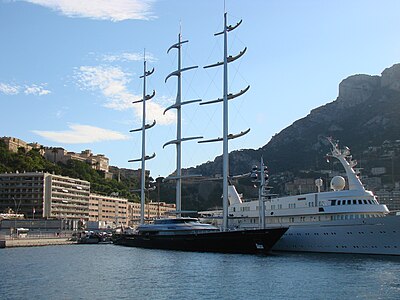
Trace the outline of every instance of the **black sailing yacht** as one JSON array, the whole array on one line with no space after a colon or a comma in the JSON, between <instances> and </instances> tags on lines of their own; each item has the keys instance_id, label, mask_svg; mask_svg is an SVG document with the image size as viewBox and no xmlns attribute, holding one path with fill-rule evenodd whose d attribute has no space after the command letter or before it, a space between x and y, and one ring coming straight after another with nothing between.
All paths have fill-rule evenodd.
<instances>
[{"instance_id":1,"label":"black sailing yacht","mask_svg":"<svg viewBox=\"0 0 400 300\"><path fill-rule=\"evenodd\" d=\"M177 138L163 145L175 144L177 149L177 167L175 176L166 179L176 180L176 201L177 217L169 219L157 219L151 224L144 224L144 213L141 217L141 223L134 232L124 232L115 236L114 243L120 245L145 248L190 251L231 253L255 253L262 252L267 253L287 230L289 228L268 228L245 230L228 230L228 153L228 140L242 136L251 130L249 129L236 135L228 133L228 100L232 99L243 94L248 90L249 86L236 94L228 94L228 70L227 65L243 55L246 49L234 57L227 55L227 33L238 27L241 21L234 26L227 26L227 14L224 13L224 30L214 35L224 34L224 61L203 68L219 66L224 66L223 98L206 102L199 104L208 104L222 102L224 107L223 112L223 137L199 142L200 143L223 141L223 228L221 229L209 224L202 223L196 218L181 217L181 183L183 178L188 177L181 174L181 142L203 138L201 137L181 138L181 107L187 104L201 101L200 99L181 102L181 76L182 72L196 68L196 66L181 68L181 45L189 41L181 41L181 33L178 37L178 42L170 47L167 52L174 48L178 49L178 69L167 76L166 80L172 76L177 76L178 84L176 103L164 110L177 109ZM144 170L144 160L154 157L145 156L144 146L142 144L142 170ZM143 120L142 135L143 144L145 130L155 124L145 125ZM144 205L144 183L142 179L142 213ZM146 72L146 61L143 75L145 87L146 76L153 72ZM146 96L144 89L143 96L143 104L153 96ZM143 107L143 119L145 117L145 112Z\"/></svg>"}]
</instances>

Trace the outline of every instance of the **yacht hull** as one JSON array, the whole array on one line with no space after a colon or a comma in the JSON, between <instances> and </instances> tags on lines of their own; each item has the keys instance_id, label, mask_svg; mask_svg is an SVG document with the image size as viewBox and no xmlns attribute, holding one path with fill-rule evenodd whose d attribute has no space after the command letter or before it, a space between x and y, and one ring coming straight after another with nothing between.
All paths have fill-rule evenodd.
<instances>
[{"instance_id":1,"label":"yacht hull","mask_svg":"<svg viewBox=\"0 0 400 300\"><path fill-rule=\"evenodd\" d=\"M340 253L370 254L385 255L400 255L400 216L386 216L386 217L351 220L346 220L323 222L316 222L304 224L297 224L291 225L287 231L278 242L274 245L273 250L284 251L317 252Z\"/></svg>"},{"instance_id":2,"label":"yacht hull","mask_svg":"<svg viewBox=\"0 0 400 300\"><path fill-rule=\"evenodd\" d=\"M142 235L144 234L121 234L115 237L114 243L118 245L154 249L176 250L185 251L208 252L233 253L268 253L274 245L282 236L286 232L287 228L274 228L270 229L244 230L221 232L213 232L178 234Z\"/></svg>"}]
</instances>

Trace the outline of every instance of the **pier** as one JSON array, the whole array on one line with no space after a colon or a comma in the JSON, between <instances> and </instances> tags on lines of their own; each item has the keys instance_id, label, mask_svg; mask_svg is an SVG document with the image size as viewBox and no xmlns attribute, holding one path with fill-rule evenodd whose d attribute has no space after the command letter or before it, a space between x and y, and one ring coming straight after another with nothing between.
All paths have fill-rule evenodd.
<instances>
[{"instance_id":1,"label":"pier","mask_svg":"<svg viewBox=\"0 0 400 300\"><path fill-rule=\"evenodd\" d=\"M72 240L70 235L60 236L51 236L47 235L37 236L17 237L11 236L0 235L0 248L19 247L29 247L40 246L61 245L65 245L76 244L77 242L76 240Z\"/></svg>"}]
</instances>

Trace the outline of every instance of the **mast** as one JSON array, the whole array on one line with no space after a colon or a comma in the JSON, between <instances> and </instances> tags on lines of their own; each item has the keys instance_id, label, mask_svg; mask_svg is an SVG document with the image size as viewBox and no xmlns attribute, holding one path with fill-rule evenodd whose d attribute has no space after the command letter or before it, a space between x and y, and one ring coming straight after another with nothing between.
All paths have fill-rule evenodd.
<instances>
[{"instance_id":1,"label":"mast","mask_svg":"<svg viewBox=\"0 0 400 300\"><path fill-rule=\"evenodd\" d=\"M147 71L146 67L146 63L145 54L144 55L144 64L143 75L139 77L143 79L143 94L142 99L131 102L134 103L138 103L142 102L142 127L137 129L130 130L130 132L142 131L142 148L141 152L142 152L141 158L137 159L129 160L129 162L134 162L141 161L141 207L140 220L140 224L144 224L145 206L145 171L146 173L145 165L145 161L151 159L155 157L155 152L150 156L146 156L145 152L146 150L146 143L145 134L146 130L153 127L156 123L155 119L152 124L146 124L146 102L155 96L155 89L151 95L146 95L146 77L154 73L154 67L151 71Z\"/></svg>"},{"instance_id":2,"label":"mast","mask_svg":"<svg viewBox=\"0 0 400 300\"><path fill-rule=\"evenodd\" d=\"M345 170L347 177L349 186L349 190L355 190L366 191L358 176L353 168L357 165L357 161L352 159L352 155L350 153L350 149L346 146L342 151L339 147L338 142L329 137L328 140L332 147L331 153L326 155L329 157L334 157L340 161Z\"/></svg>"},{"instance_id":3,"label":"mast","mask_svg":"<svg viewBox=\"0 0 400 300\"><path fill-rule=\"evenodd\" d=\"M195 139L199 139L204 138L201 136L182 138L182 130L181 126L182 120L182 114L181 110L182 106L187 104L201 101L201 99L191 100L182 102L182 72L197 68L199 66L194 66L183 68L182 67L181 48L183 44L188 42L188 40L182 41L181 33L179 33L178 38L178 42L172 45L167 51L168 54L171 49L178 49L178 66L177 70L171 73L166 77L165 82L172 76L177 76L177 91L176 102L171 106L165 109L164 114L171 109L177 109L177 122L176 139L168 142L163 145L163 148L168 145L172 144L176 144L176 172L175 176L171 176L166 178L166 180L176 180L176 204L177 216L180 216L182 211L181 202L181 191L182 179L188 176L182 176L181 163L182 155L181 146L181 142Z\"/></svg>"},{"instance_id":4,"label":"mast","mask_svg":"<svg viewBox=\"0 0 400 300\"><path fill-rule=\"evenodd\" d=\"M250 174L252 181L253 182L259 185L259 195L258 199L259 205L259 228L261 229L265 229L265 201L267 186L266 186L268 182L268 170L264 163L263 158L261 155L260 164L260 168L259 170L257 166L253 166L252 170Z\"/></svg>"},{"instance_id":5,"label":"mast","mask_svg":"<svg viewBox=\"0 0 400 300\"><path fill-rule=\"evenodd\" d=\"M259 182L260 180L259 193L259 228L261 229L265 229L265 198L266 182L268 177L267 170L266 166L265 166L263 161L263 157L261 157L260 166L260 177Z\"/></svg>"},{"instance_id":6,"label":"mast","mask_svg":"<svg viewBox=\"0 0 400 300\"><path fill-rule=\"evenodd\" d=\"M235 135L236 134L229 134L228 124L228 101L245 93L250 87L250 86L236 94L228 94L228 63L232 62L241 57L246 52L247 48L246 48L236 56L228 56L227 52L228 42L227 33L235 29L240 25L242 21L233 26L227 24L227 14L225 11L224 16L224 31L214 34L215 36L223 34L224 40L224 57L222 62L218 62L214 64L203 67L207 68L219 66L223 65L223 98L221 99L213 100L201 103L199 104L207 104L223 102L223 137L209 140L199 141L203 143L221 141L223 142L223 230L226 231L228 227L228 190L229 168L229 153L228 140L236 138L248 133L250 129Z\"/></svg>"}]
</instances>

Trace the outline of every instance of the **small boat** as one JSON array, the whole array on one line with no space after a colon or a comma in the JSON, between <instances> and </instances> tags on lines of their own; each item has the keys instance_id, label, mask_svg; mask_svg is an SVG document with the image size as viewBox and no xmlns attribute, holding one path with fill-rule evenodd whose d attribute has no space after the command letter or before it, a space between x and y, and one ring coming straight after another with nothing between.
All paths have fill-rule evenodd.
<instances>
[{"instance_id":1,"label":"small boat","mask_svg":"<svg viewBox=\"0 0 400 300\"><path fill-rule=\"evenodd\" d=\"M235 60L244 54L245 50L235 57L227 56L227 33L239 26L241 22L234 26L227 26L227 13L224 17L224 30L218 34L224 34L224 58L223 62L204 67L224 66L224 86L223 98L206 102L200 104L207 104L223 102L224 108L224 136L221 138L199 141L199 143L223 141L223 156L224 160L223 169L223 190L224 222L222 229L208 224L202 223L196 218L181 217L181 187L182 179L188 177L181 174L181 142L204 138L202 137L181 137L181 106L202 101L198 100L181 101L181 82L182 72L197 68L197 66L181 68L181 45L189 41L181 41L181 33L178 37L178 42L170 47L167 52L174 48L178 50L178 69L167 76L166 80L172 76L178 76L178 87L176 103L165 110L177 109L177 138L167 143L163 147L175 143L177 150L177 166L175 175L165 179L176 180L176 197L177 217L170 219L157 219L151 224L144 224L143 214L141 218L141 223L135 231L126 231L119 234L115 234L113 239L115 244L134 247L188 251L235 253L255 253L260 252L267 253L286 231L287 227L244 230L228 230L227 222L228 200L228 139L239 137L247 133L249 129L236 135L228 133L227 111L228 101L245 93L250 88L248 87L237 94L228 94L227 79L227 64ZM146 156L142 143L142 170L146 169L144 165L145 160L152 157ZM149 99L144 90L143 97L143 120L145 117L145 101ZM143 144L145 129L152 127L143 123L142 129L142 142ZM142 185L142 207L144 207L144 179ZM145 62L144 75L144 87L146 75L153 72L147 72Z\"/></svg>"},{"instance_id":2,"label":"small boat","mask_svg":"<svg viewBox=\"0 0 400 300\"><path fill-rule=\"evenodd\" d=\"M282 228L251 230L222 231L217 227L204 223L199 222L198 218L189 218L181 217L174 219L161 219L155 220L153 224L144 224L139 226L135 232L122 234L115 239L114 243L120 245L135 247L157 249L208 252L235 253L243 253L247 254L268 252L271 248L287 230L287 228Z\"/></svg>"},{"instance_id":3,"label":"small boat","mask_svg":"<svg viewBox=\"0 0 400 300\"><path fill-rule=\"evenodd\" d=\"M87 232L82 232L78 233L77 242L79 244L96 244L100 243L101 239L100 235L94 232L89 232L85 231Z\"/></svg>"}]
</instances>

